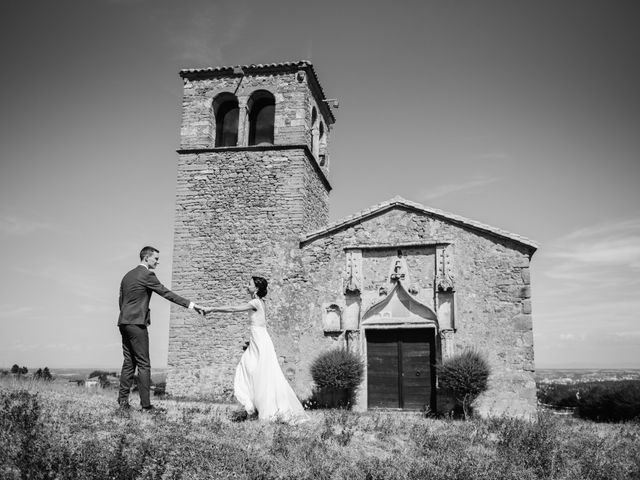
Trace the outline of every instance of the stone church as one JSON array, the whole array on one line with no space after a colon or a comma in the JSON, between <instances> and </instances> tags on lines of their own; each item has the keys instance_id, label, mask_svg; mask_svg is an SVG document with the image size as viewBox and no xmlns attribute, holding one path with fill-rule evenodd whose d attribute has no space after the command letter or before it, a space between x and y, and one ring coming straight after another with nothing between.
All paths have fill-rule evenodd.
<instances>
[{"instance_id":1,"label":"stone church","mask_svg":"<svg viewBox=\"0 0 640 480\"><path fill-rule=\"evenodd\" d=\"M480 414L532 415L536 406L529 264L537 245L525 237L398 197L383 202L334 223L329 223L330 169L330 137L335 120L332 100L327 99L311 62L298 62L181 70L183 89L181 138L178 161L172 289L206 304L239 304L247 299L245 288L251 275L265 276L270 282L267 304L268 325L284 372L300 398L309 396L313 386L308 367L325 349L348 348L362 357L366 374L357 394L355 409L439 410L445 401L440 399L435 364L471 347L486 356L492 369L488 390L476 403ZM170 394L210 398L231 395L235 368L249 338L247 314L213 314L204 318L172 305L170 324L168 390Z\"/></svg>"}]
</instances>

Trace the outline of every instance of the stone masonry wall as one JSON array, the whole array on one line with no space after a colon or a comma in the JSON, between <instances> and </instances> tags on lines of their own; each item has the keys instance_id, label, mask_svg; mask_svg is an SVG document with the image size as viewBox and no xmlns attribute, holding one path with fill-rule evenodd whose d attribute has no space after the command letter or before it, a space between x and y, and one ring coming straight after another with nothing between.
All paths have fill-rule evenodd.
<instances>
[{"instance_id":1,"label":"stone masonry wall","mask_svg":"<svg viewBox=\"0 0 640 480\"><path fill-rule=\"evenodd\" d=\"M288 286L300 280L300 262L295 259L299 237L302 233L325 226L328 219L328 185L319 174L306 148L254 148L184 152L179 156L172 285L175 290L206 305L237 304L248 300L245 289L251 275L262 275L270 281L267 303L269 325L286 372L293 377L296 371L285 364L288 358L294 358L288 340L281 340L283 332L294 337L303 335L295 323L295 293ZM168 391L176 395L208 396L229 394L233 386L233 375L245 341L249 339L248 314L210 314L204 319L185 309L172 308L170 321Z\"/></svg>"},{"instance_id":2,"label":"stone masonry wall","mask_svg":"<svg viewBox=\"0 0 640 480\"><path fill-rule=\"evenodd\" d=\"M340 231L314 240L304 246L301 251L306 287L299 297L299 303L309 305L308 337L319 340L304 350L305 359L300 359L299 364L307 364L324 349L329 348L333 337L324 335L322 327L322 307L330 303L345 305L345 298L341 280L345 275L345 256L344 247L356 245L387 245L449 241L454 249L452 270L455 284L456 331L454 335L455 349L459 352L466 348L475 348L487 356L492 368L489 390L479 399L477 407L480 414L503 413L528 416L534 412L536 403L528 251L518 243L473 230L427 214L397 208ZM367 259L363 252L363 302L362 315L377 296L378 283L388 276L390 264L395 256L396 249L389 249L387 262L380 260L380 251ZM412 282L418 283L420 300L429 305L429 290L433 281L428 272L434 264L429 249L408 249L401 249L406 258ZM357 349L358 339L352 335L352 340Z\"/></svg>"}]
</instances>

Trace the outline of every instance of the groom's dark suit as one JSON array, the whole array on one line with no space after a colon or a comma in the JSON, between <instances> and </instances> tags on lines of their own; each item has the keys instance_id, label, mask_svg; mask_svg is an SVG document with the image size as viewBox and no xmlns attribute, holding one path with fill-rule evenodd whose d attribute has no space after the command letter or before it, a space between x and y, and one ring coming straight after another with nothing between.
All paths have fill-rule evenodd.
<instances>
[{"instance_id":1,"label":"groom's dark suit","mask_svg":"<svg viewBox=\"0 0 640 480\"><path fill-rule=\"evenodd\" d=\"M119 300L120 313L118 323L122 338L124 360L121 374L118 401L121 405L128 405L128 398L136 367L138 368L138 384L141 406L147 409L150 405L150 372L149 343L147 326L151 323L149 305L152 291L169 300L184 307L192 307L194 303L172 292L161 284L153 271L149 270L145 265L139 265L124 276L121 282Z\"/></svg>"}]
</instances>

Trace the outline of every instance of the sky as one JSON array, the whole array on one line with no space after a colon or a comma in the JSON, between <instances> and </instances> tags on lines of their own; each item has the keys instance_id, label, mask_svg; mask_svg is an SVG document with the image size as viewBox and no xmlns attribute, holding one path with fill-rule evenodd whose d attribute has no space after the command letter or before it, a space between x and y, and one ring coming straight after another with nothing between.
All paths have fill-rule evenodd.
<instances>
[{"instance_id":1,"label":"sky","mask_svg":"<svg viewBox=\"0 0 640 480\"><path fill-rule=\"evenodd\" d=\"M159 280L170 287L182 83L177 72L183 68L311 60L327 96L340 101L330 139L331 221L398 196L532 238L541 245L531 261L536 368L640 368L640 67L640 3L634 0L456 0L340 1L178 0L5 0L0 29L0 366L120 368L122 354L117 322L119 281L138 262L139 248L150 243L160 250ZM154 367L166 367L170 304L158 296L152 299L151 360Z\"/></svg>"}]
</instances>

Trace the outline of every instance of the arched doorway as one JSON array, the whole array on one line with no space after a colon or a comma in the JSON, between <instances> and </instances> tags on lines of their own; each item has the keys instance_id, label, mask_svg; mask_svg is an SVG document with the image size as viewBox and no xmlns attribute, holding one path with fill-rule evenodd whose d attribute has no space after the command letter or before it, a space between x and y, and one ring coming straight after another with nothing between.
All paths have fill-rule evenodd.
<instances>
[{"instance_id":1,"label":"arched doorway","mask_svg":"<svg viewBox=\"0 0 640 480\"><path fill-rule=\"evenodd\" d=\"M415 300L398 282L389 295L369 309L363 317L362 324L365 339L366 363L367 408L386 408L410 410L421 410L427 408L435 412L435 391L436 383L435 364L437 356L437 316L431 308Z\"/></svg>"}]
</instances>

